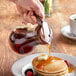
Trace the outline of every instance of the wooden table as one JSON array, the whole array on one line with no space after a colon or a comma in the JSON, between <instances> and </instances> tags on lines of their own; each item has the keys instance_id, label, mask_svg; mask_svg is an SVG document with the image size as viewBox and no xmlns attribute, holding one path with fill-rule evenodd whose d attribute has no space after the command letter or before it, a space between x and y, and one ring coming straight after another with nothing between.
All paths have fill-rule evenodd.
<instances>
[{"instance_id":1,"label":"wooden table","mask_svg":"<svg viewBox=\"0 0 76 76\"><path fill-rule=\"evenodd\" d=\"M9 35L10 33L16 26L21 25L23 24L21 24L22 20L21 22L21 17L19 15L16 9L16 8L15 4L11 2L8 0L0 0L0 76L13 76L11 72L11 67L14 62L20 58L24 57L25 56L29 55L30 54L21 55L17 54L10 49L8 42ZM64 26L67 26L65 25L69 24L69 16L72 14L76 13L76 0L54 0L54 11L51 17L50 18L46 18L47 21L49 25L53 30L54 33L52 43L52 52L64 53L69 55L76 56L76 41L74 40L69 39L61 35L60 29ZM43 46L41 47L42 46L38 46L39 48L36 49L29 54L41 52L47 52L47 47ZM44 49L45 47L45 51Z\"/></svg>"}]
</instances>

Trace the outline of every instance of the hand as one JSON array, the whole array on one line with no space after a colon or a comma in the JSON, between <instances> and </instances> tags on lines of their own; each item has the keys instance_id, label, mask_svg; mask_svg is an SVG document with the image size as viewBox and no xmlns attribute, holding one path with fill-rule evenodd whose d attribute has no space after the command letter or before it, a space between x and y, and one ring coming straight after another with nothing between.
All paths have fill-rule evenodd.
<instances>
[{"instance_id":1,"label":"hand","mask_svg":"<svg viewBox=\"0 0 76 76\"><path fill-rule=\"evenodd\" d=\"M40 1L38 0L18 0L16 1L15 1L17 8L23 18L25 24L28 23L36 24L37 22L37 20L34 14L34 13L38 15L38 17L39 15L42 20L44 16L45 18L44 12L44 8Z\"/></svg>"}]
</instances>

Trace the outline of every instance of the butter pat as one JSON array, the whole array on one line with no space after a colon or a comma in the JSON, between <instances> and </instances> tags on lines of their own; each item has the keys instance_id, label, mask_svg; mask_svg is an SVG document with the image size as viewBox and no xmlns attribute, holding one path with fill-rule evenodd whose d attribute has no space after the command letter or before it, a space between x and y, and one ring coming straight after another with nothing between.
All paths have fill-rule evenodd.
<instances>
[{"instance_id":1,"label":"butter pat","mask_svg":"<svg viewBox=\"0 0 76 76\"><path fill-rule=\"evenodd\" d=\"M47 60L48 59L48 55L42 55L38 57L38 60Z\"/></svg>"}]
</instances>

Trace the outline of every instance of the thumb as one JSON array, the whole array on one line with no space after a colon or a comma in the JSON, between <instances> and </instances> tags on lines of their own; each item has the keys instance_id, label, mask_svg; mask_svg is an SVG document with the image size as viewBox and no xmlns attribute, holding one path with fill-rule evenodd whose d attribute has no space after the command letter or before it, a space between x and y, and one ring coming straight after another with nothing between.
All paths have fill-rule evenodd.
<instances>
[{"instance_id":1,"label":"thumb","mask_svg":"<svg viewBox=\"0 0 76 76\"><path fill-rule=\"evenodd\" d=\"M37 0L33 2L32 8L35 13L39 16L40 16L41 20L42 19L45 17L44 12L44 10L43 5L41 5Z\"/></svg>"}]
</instances>

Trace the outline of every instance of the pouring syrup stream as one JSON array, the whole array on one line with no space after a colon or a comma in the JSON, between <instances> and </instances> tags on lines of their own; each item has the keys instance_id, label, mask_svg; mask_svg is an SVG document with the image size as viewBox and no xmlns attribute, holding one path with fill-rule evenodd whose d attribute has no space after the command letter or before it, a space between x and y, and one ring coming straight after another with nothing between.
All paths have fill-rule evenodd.
<instances>
[{"instance_id":1,"label":"pouring syrup stream","mask_svg":"<svg viewBox=\"0 0 76 76\"><path fill-rule=\"evenodd\" d=\"M48 48L49 52L48 50L48 54L50 57L51 49L51 44L48 44Z\"/></svg>"}]
</instances>

